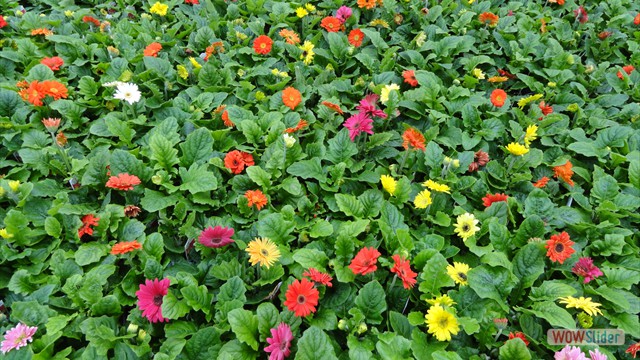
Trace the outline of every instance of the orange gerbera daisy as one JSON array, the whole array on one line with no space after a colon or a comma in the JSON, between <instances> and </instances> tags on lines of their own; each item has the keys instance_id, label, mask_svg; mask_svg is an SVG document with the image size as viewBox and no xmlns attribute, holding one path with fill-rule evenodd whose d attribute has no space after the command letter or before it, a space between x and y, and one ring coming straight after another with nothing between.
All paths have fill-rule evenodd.
<instances>
[{"instance_id":1,"label":"orange gerbera daisy","mask_svg":"<svg viewBox=\"0 0 640 360\"><path fill-rule=\"evenodd\" d=\"M93 226L98 226L100 218L95 217L92 213L87 215L83 216L81 220L82 221L82 225L78 231L78 237L82 239L82 236L86 234L89 235L93 235Z\"/></svg>"},{"instance_id":2,"label":"orange gerbera daisy","mask_svg":"<svg viewBox=\"0 0 640 360\"><path fill-rule=\"evenodd\" d=\"M406 83L414 87L418 86L418 82L416 78L415 79L415 74L414 70L404 70L402 74L405 83Z\"/></svg>"},{"instance_id":3,"label":"orange gerbera daisy","mask_svg":"<svg viewBox=\"0 0 640 360\"><path fill-rule=\"evenodd\" d=\"M292 87L286 87L282 92L282 100L284 105L288 107L292 110L294 110L297 105L300 104L301 100L301 94L299 91Z\"/></svg>"},{"instance_id":4,"label":"orange gerbera daisy","mask_svg":"<svg viewBox=\"0 0 640 360\"><path fill-rule=\"evenodd\" d=\"M539 188L544 188L547 184L550 179L547 177L545 176L543 177L533 184L534 187Z\"/></svg>"},{"instance_id":5,"label":"orange gerbera daisy","mask_svg":"<svg viewBox=\"0 0 640 360\"><path fill-rule=\"evenodd\" d=\"M142 245L136 240L134 240L130 242L120 242L115 244L112 248L110 253L113 255L118 255L125 254L132 251L142 249Z\"/></svg>"},{"instance_id":6,"label":"orange gerbera daisy","mask_svg":"<svg viewBox=\"0 0 640 360\"><path fill-rule=\"evenodd\" d=\"M53 80L48 80L40 83L40 87L45 94L50 96L57 100L68 97L68 91L66 87L61 83L57 81Z\"/></svg>"},{"instance_id":7,"label":"orange gerbera daisy","mask_svg":"<svg viewBox=\"0 0 640 360\"><path fill-rule=\"evenodd\" d=\"M297 131L301 130L308 126L308 124L306 120L301 119L295 127L287 128L285 131L285 133L293 133Z\"/></svg>"},{"instance_id":8,"label":"orange gerbera daisy","mask_svg":"<svg viewBox=\"0 0 640 360\"><path fill-rule=\"evenodd\" d=\"M359 8L373 9L376 5L376 0L357 0L357 4Z\"/></svg>"},{"instance_id":9,"label":"orange gerbera daisy","mask_svg":"<svg viewBox=\"0 0 640 360\"><path fill-rule=\"evenodd\" d=\"M56 71L60 69L60 68L64 63L63 59L59 57L55 56L50 58L48 57L43 58L40 63L48 67L53 71Z\"/></svg>"},{"instance_id":10,"label":"orange gerbera daisy","mask_svg":"<svg viewBox=\"0 0 640 360\"><path fill-rule=\"evenodd\" d=\"M320 103L328 108L333 110L337 112L342 115L344 113L342 109L341 109L339 105L326 101L322 101L324 102Z\"/></svg>"},{"instance_id":11,"label":"orange gerbera daisy","mask_svg":"<svg viewBox=\"0 0 640 360\"><path fill-rule=\"evenodd\" d=\"M254 40L253 47L256 53L264 55L269 54L272 48L273 40L269 37L265 35L261 35Z\"/></svg>"},{"instance_id":12,"label":"orange gerbera daisy","mask_svg":"<svg viewBox=\"0 0 640 360\"><path fill-rule=\"evenodd\" d=\"M51 35L54 33L50 30L45 28L39 28L31 31L31 35L33 36L42 35L46 36Z\"/></svg>"},{"instance_id":13,"label":"orange gerbera daisy","mask_svg":"<svg viewBox=\"0 0 640 360\"><path fill-rule=\"evenodd\" d=\"M559 5L563 5L565 4L565 0L549 0L550 3L557 3Z\"/></svg>"},{"instance_id":14,"label":"orange gerbera daisy","mask_svg":"<svg viewBox=\"0 0 640 360\"><path fill-rule=\"evenodd\" d=\"M143 54L144 56L157 57L157 54L162 50L162 46L159 42L154 42L150 44L144 49Z\"/></svg>"},{"instance_id":15,"label":"orange gerbera daisy","mask_svg":"<svg viewBox=\"0 0 640 360\"><path fill-rule=\"evenodd\" d=\"M484 24L489 24L489 26L494 27L498 24L499 18L497 15L490 12L483 12L485 13L481 13L478 17L479 21L483 23Z\"/></svg>"},{"instance_id":16,"label":"orange gerbera daisy","mask_svg":"<svg viewBox=\"0 0 640 360\"><path fill-rule=\"evenodd\" d=\"M328 17L323 18L320 26L326 30L328 32L336 32L340 31L342 24L338 18L332 16L328 16Z\"/></svg>"},{"instance_id":17,"label":"orange gerbera daisy","mask_svg":"<svg viewBox=\"0 0 640 360\"><path fill-rule=\"evenodd\" d=\"M237 150L234 150L226 154L224 161L225 166L234 174L239 174L247 167L255 165L253 157L251 154Z\"/></svg>"},{"instance_id":18,"label":"orange gerbera daisy","mask_svg":"<svg viewBox=\"0 0 640 360\"><path fill-rule=\"evenodd\" d=\"M29 83L25 81L21 81L16 85L21 89L18 93L23 99L23 100L27 101L36 106L42 106L43 104L42 100L46 97L46 94L40 83L37 81L33 81Z\"/></svg>"},{"instance_id":19,"label":"orange gerbera daisy","mask_svg":"<svg viewBox=\"0 0 640 360\"><path fill-rule=\"evenodd\" d=\"M349 43L355 47L359 47L361 46L365 36L363 32L359 29L354 29L352 30L351 30L348 36L348 39Z\"/></svg>"},{"instance_id":20,"label":"orange gerbera daisy","mask_svg":"<svg viewBox=\"0 0 640 360\"><path fill-rule=\"evenodd\" d=\"M407 150L411 147L422 150L426 150L425 143L425 138L417 129L413 128L409 128L405 130L402 136L403 140L402 146Z\"/></svg>"},{"instance_id":21,"label":"orange gerbera daisy","mask_svg":"<svg viewBox=\"0 0 640 360\"><path fill-rule=\"evenodd\" d=\"M569 233L565 232L561 232L563 233L552 235L545 246L548 250L546 255L550 260L554 262L558 262L561 264L572 255L576 251L571 247L575 244L570 239Z\"/></svg>"},{"instance_id":22,"label":"orange gerbera daisy","mask_svg":"<svg viewBox=\"0 0 640 360\"><path fill-rule=\"evenodd\" d=\"M105 186L114 189L126 191L133 190L135 185L137 185L141 183L140 179L137 176L126 173L122 173L116 176L111 176L108 180Z\"/></svg>"},{"instance_id":23,"label":"orange gerbera daisy","mask_svg":"<svg viewBox=\"0 0 640 360\"><path fill-rule=\"evenodd\" d=\"M280 36L284 38L287 43L293 45L298 44L300 43L300 39L298 35L295 31L287 29L282 29L279 33Z\"/></svg>"},{"instance_id":24,"label":"orange gerbera daisy","mask_svg":"<svg viewBox=\"0 0 640 360\"><path fill-rule=\"evenodd\" d=\"M504 105L507 98L507 94L504 90L500 89L495 89L491 94L490 98L493 105L497 107L501 107Z\"/></svg>"},{"instance_id":25,"label":"orange gerbera daisy","mask_svg":"<svg viewBox=\"0 0 640 360\"><path fill-rule=\"evenodd\" d=\"M505 82L509 80L509 78L505 76L494 76L487 79L487 81L491 83L498 83Z\"/></svg>"},{"instance_id":26,"label":"orange gerbera daisy","mask_svg":"<svg viewBox=\"0 0 640 360\"><path fill-rule=\"evenodd\" d=\"M255 205L258 210L259 210L266 205L268 201L266 197L262 192L261 190L249 190L244 193L245 198L248 200L248 206L251 207Z\"/></svg>"},{"instance_id":27,"label":"orange gerbera daisy","mask_svg":"<svg viewBox=\"0 0 640 360\"><path fill-rule=\"evenodd\" d=\"M574 186L574 183L571 178L574 173L572 170L572 163L568 160L564 165L556 166L553 168L554 172L554 177L563 179L568 185L573 186Z\"/></svg>"},{"instance_id":28,"label":"orange gerbera daisy","mask_svg":"<svg viewBox=\"0 0 640 360\"><path fill-rule=\"evenodd\" d=\"M221 116L221 118L223 121L225 126L229 127L233 127L235 125L230 119L227 110L224 110Z\"/></svg>"}]
</instances>

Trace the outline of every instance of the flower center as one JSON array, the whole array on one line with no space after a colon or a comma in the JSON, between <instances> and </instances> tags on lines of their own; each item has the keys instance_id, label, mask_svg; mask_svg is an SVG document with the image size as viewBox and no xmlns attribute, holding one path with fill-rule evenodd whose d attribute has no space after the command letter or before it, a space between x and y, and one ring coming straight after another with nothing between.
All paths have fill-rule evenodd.
<instances>
[{"instance_id":1,"label":"flower center","mask_svg":"<svg viewBox=\"0 0 640 360\"><path fill-rule=\"evenodd\" d=\"M266 249L262 249L261 252L262 255L266 257L267 256L269 255L268 251Z\"/></svg>"},{"instance_id":2,"label":"flower center","mask_svg":"<svg viewBox=\"0 0 640 360\"><path fill-rule=\"evenodd\" d=\"M266 44L264 43L263 43L259 46L263 49L265 49L266 48Z\"/></svg>"},{"instance_id":3,"label":"flower center","mask_svg":"<svg viewBox=\"0 0 640 360\"><path fill-rule=\"evenodd\" d=\"M447 328L448 326L448 319L445 317L444 317L440 319L439 324L442 328Z\"/></svg>"},{"instance_id":4,"label":"flower center","mask_svg":"<svg viewBox=\"0 0 640 360\"><path fill-rule=\"evenodd\" d=\"M458 277L464 281L468 280L467 279L467 277L465 273L459 272L458 275Z\"/></svg>"},{"instance_id":5,"label":"flower center","mask_svg":"<svg viewBox=\"0 0 640 360\"><path fill-rule=\"evenodd\" d=\"M470 226L468 224L464 224L462 227L463 232L467 232L470 231Z\"/></svg>"},{"instance_id":6,"label":"flower center","mask_svg":"<svg viewBox=\"0 0 640 360\"><path fill-rule=\"evenodd\" d=\"M299 295L297 299L297 301L299 304L303 304L307 301L306 300L305 296L301 295Z\"/></svg>"},{"instance_id":7,"label":"flower center","mask_svg":"<svg viewBox=\"0 0 640 360\"><path fill-rule=\"evenodd\" d=\"M564 248L564 245L560 243L559 243L555 245L555 251L559 253L563 252Z\"/></svg>"},{"instance_id":8,"label":"flower center","mask_svg":"<svg viewBox=\"0 0 640 360\"><path fill-rule=\"evenodd\" d=\"M154 305L159 306L161 306L163 301L163 296L161 295L155 295L153 299L153 301Z\"/></svg>"},{"instance_id":9,"label":"flower center","mask_svg":"<svg viewBox=\"0 0 640 360\"><path fill-rule=\"evenodd\" d=\"M125 97L130 97L133 95L129 92L127 92L126 94L125 92Z\"/></svg>"}]
</instances>

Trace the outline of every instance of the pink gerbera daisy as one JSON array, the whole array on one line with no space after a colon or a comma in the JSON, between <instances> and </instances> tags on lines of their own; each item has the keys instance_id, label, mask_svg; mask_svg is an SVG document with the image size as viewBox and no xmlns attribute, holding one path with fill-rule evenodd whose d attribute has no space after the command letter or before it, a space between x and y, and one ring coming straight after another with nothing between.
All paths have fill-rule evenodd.
<instances>
[{"instance_id":1,"label":"pink gerbera daisy","mask_svg":"<svg viewBox=\"0 0 640 360\"><path fill-rule=\"evenodd\" d=\"M363 112L359 112L358 114L352 116L345 121L344 125L349 131L349 136L352 142L354 138L362 132L364 132L373 135L373 121L367 114Z\"/></svg>"},{"instance_id":2,"label":"pink gerbera daisy","mask_svg":"<svg viewBox=\"0 0 640 360\"><path fill-rule=\"evenodd\" d=\"M577 347L566 345L562 350L554 354L554 360L588 360L579 347Z\"/></svg>"},{"instance_id":3,"label":"pink gerbera daisy","mask_svg":"<svg viewBox=\"0 0 640 360\"><path fill-rule=\"evenodd\" d=\"M572 269L572 272L577 275L584 278L584 284L588 283L595 278L603 275L602 271L597 267L593 265L593 261L590 257L579 258L579 260Z\"/></svg>"},{"instance_id":4,"label":"pink gerbera daisy","mask_svg":"<svg viewBox=\"0 0 640 360\"><path fill-rule=\"evenodd\" d=\"M21 323L13 328L6 331L4 338L0 345L0 350L4 355L11 350L15 349L19 349L27 344L33 340L33 335L37 332L37 327L30 327L22 323Z\"/></svg>"},{"instance_id":5,"label":"pink gerbera daisy","mask_svg":"<svg viewBox=\"0 0 640 360\"><path fill-rule=\"evenodd\" d=\"M589 355L590 353L591 360L608 360L608 357L604 354L603 354L597 349L593 350L589 350Z\"/></svg>"},{"instance_id":6,"label":"pink gerbera daisy","mask_svg":"<svg viewBox=\"0 0 640 360\"><path fill-rule=\"evenodd\" d=\"M230 237L234 235L234 229L228 227L217 226L213 227L209 227L202 231L198 239L201 244L207 247L216 248L222 247L231 243L235 241Z\"/></svg>"},{"instance_id":7,"label":"pink gerbera daisy","mask_svg":"<svg viewBox=\"0 0 640 360\"><path fill-rule=\"evenodd\" d=\"M366 96L362 99L357 107L358 110L368 115L374 116L382 118L387 118L387 114L383 111L377 108L376 104L379 98L378 94L373 93Z\"/></svg>"},{"instance_id":8,"label":"pink gerbera daisy","mask_svg":"<svg viewBox=\"0 0 640 360\"><path fill-rule=\"evenodd\" d=\"M138 306L142 311L142 315L148 319L151 323L160 322L167 322L170 320L163 317L161 308L164 296L168 293L168 289L171 281L168 279L158 280L157 278L153 280L145 280L145 284L140 284L139 290L135 293L138 298Z\"/></svg>"},{"instance_id":9,"label":"pink gerbera daisy","mask_svg":"<svg viewBox=\"0 0 640 360\"><path fill-rule=\"evenodd\" d=\"M270 353L269 360L282 360L290 355L290 346L293 339L293 335L289 325L285 323L280 323L278 327L270 329L272 337L265 339L270 345L263 349L265 352Z\"/></svg>"}]
</instances>

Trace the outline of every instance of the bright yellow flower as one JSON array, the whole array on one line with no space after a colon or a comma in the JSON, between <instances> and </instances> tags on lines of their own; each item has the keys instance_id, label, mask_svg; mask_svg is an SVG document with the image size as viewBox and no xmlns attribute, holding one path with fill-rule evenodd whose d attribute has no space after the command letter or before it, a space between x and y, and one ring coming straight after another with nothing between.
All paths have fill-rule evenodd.
<instances>
[{"instance_id":1,"label":"bright yellow flower","mask_svg":"<svg viewBox=\"0 0 640 360\"><path fill-rule=\"evenodd\" d=\"M64 12L64 15L67 17L73 17L74 13L74 11L68 10Z\"/></svg>"},{"instance_id":2,"label":"bright yellow flower","mask_svg":"<svg viewBox=\"0 0 640 360\"><path fill-rule=\"evenodd\" d=\"M314 44L309 41L305 41L299 48L303 51L303 53L300 57L301 60L303 60L304 64L309 65L313 60L315 53L313 50L314 48Z\"/></svg>"},{"instance_id":3,"label":"bright yellow flower","mask_svg":"<svg viewBox=\"0 0 640 360\"><path fill-rule=\"evenodd\" d=\"M300 18L302 18L308 15L308 11L302 7L297 7L295 11L296 11L296 16Z\"/></svg>"},{"instance_id":4,"label":"bright yellow flower","mask_svg":"<svg viewBox=\"0 0 640 360\"><path fill-rule=\"evenodd\" d=\"M537 134L538 126L536 125L531 125L527 127L524 137L525 147L529 147L532 141L533 141L537 138Z\"/></svg>"},{"instance_id":5,"label":"bright yellow flower","mask_svg":"<svg viewBox=\"0 0 640 360\"><path fill-rule=\"evenodd\" d=\"M468 213L457 216L457 222L454 230L458 235L460 237L465 241L470 237L474 235L474 234L481 229L477 225L479 222L472 213Z\"/></svg>"},{"instance_id":6,"label":"bright yellow flower","mask_svg":"<svg viewBox=\"0 0 640 360\"><path fill-rule=\"evenodd\" d=\"M522 109L527 105L533 101L535 101L543 97L543 95L541 94L537 94L524 98L520 99L518 102L518 106Z\"/></svg>"},{"instance_id":7,"label":"bright yellow flower","mask_svg":"<svg viewBox=\"0 0 640 360\"><path fill-rule=\"evenodd\" d=\"M444 295L440 295L432 299L428 300L426 300L427 303L431 305L438 305L443 307L446 306L451 307L451 306L456 304L451 297L450 297L446 294Z\"/></svg>"},{"instance_id":8,"label":"bright yellow flower","mask_svg":"<svg viewBox=\"0 0 640 360\"><path fill-rule=\"evenodd\" d=\"M382 175L380 179L383 187L385 191L387 191L389 194L394 195L397 185L397 181L390 176L388 175Z\"/></svg>"},{"instance_id":9,"label":"bright yellow flower","mask_svg":"<svg viewBox=\"0 0 640 360\"><path fill-rule=\"evenodd\" d=\"M189 74L189 73L187 69L184 65L177 65L177 73L179 77L186 80L188 78Z\"/></svg>"},{"instance_id":10,"label":"bright yellow flower","mask_svg":"<svg viewBox=\"0 0 640 360\"><path fill-rule=\"evenodd\" d=\"M467 273L470 269L468 265L463 263L454 262L454 265L447 265L447 271L448 275L453 279L456 284L464 285L468 285Z\"/></svg>"},{"instance_id":11,"label":"bright yellow flower","mask_svg":"<svg viewBox=\"0 0 640 360\"><path fill-rule=\"evenodd\" d=\"M199 69L202 68L202 65L198 63L196 59L193 57L191 57L189 58L190 62L195 69Z\"/></svg>"},{"instance_id":12,"label":"bright yellow flower","mask_svg":"<svg viewBox=\"0 0 640 360\"><path fill-rule=\"evenodd\" d=\"M5 228L1 228L3 229L0 229L0 237L4 238L5 239L12 238L13 236L12 234L8 233L8 232Z\"/></svg>"},{"instance_id":13,"label":"bright yellow flower","mask_svg":"<svg viewBox=\"0 0 640 360\"><path fill-rule=\"evenodd\" d=\"M442 306L435 305L430 308L425 316L425 321L428 327L428 333L433 334L438 341L451 341L451 334L456 335L459 330L459 326L456 317L452 314L445 310Z\"/></svg>"},{"instance_id":14,"label":"bright yellow flower","mask_svg":"<svg viewBox=\"0 0 640 360\"><path fill-rule=\"evenodd\" d=\"M525 146L521 144L512 142L506 146L506 150L510 152L512 154L516 156L521 156L529 152L529 149Z\"/></svg>"},{"instance_id":15,"label":"bright yellow flower","mask_svg":"<svg viewBox=\"0 0 640 360\"><path fill-rule=\"evenodd\" d=\"M279 259L281 255L278 248L270 239L266 238L257 238L250 242L245 250L250 256L249 262L253 265L259 264L268 268L269 268Z\"/></svg>"},{"instance_id":16,"label":"bright yellow flower","mask_svg":"<svg viewBox=\"0 0 640 360\"><path fill-rule=\"evenodd\" d=\"M389 99L390 91L395 90L399 91L400 89L399 85L395 84L390 84L392 85L385 85L385 86L381 91L380 100L384 105Z\"/></svg>"},{"instance_id":17,"label":"bright yellow flower","mask_svg":"<svg viewBox=\"0 0 640 360\"><path fill-rule=\"evenodd\" d=\"M472 75L478 79L483 80L481 79L485 79L485 74L481 69L475 68L472 71Z\"/></svg>"},{"instance_id":18,"label":"bright yellow flower","mask_svg":"<svg viewBox=\"0 0 640 360\"><path fill-rule=\"evenodd\" d=\"M425 189L425 190L421 191L415 198L413 202L414 202L414 206L418 209L423 209L427 208L430 204L432 204L431 192L430 191Z\"/></svg>"},{"instance_id":19,"label":"bright yellow flower","mask_svg":"<svg viewBox=\"0 0 640 360\"><path fill-rule=\"evenodd\" d=\"M150 9L150 13L159 15L160 16L164 16L167 14L168 6L168 5L160 3L161 2L155 2Z\"/></svg>"},{"instance_id":20,"label":"bright yellow flower","mask_svg":"<svg viewBox=\"0 0 640 360\"><path fill-rule=\"evenodd\" d=\"M447 193L450 194L450 187L447 185L438 183L430 179L421 184L424 186L434 191Z\"/></svg>"},{"instance_id":21,"label":"bright yellow flower","mask_svg":"<svg viewBox=\"0 0 640 360\"><path fill-rule=\"evenodd\" d=\"M389 28L389 24L385 20L379 19L375 19L369 23L369 26L380 26L387 29Z\"/></svg>"},{"instance_id":22,"label":"bright yellow flower","mask_svg":"<svg viewBox=\"0 0 640 360\"><path fill-rule=\"evenodd\" d=\"M592 302L590 297L586 298L583 297L577 298L570 296L566 296L568 297L563 297L559 298L561 304L566 304L566 308L575 308L583 310L586 313L592 316L595 316L599 314L602 315L601 311L598 307L602 305L600 303Z\"/></svg>"},{"instance_id":23,"label":"bright yellow flower","mask_svg":"<svg viewBox=\"0 0 640 360\"><path fill-rule=\"evenodd\" d=\"M16 192L19 190L20 182L19 180L11 180L7 182L10 189L14 192Z\"/></svg>"},{"instance_id":24,"label":"bright yellow flower","mask_svg":"<svg viewBox=\"0 0 640 360\"><path fill-rule=\"evenodd\" d=\"M305 8L310 12L316 11L316 7L308 3L306 5L305 3Z\"/></svg>"}]
</instances>

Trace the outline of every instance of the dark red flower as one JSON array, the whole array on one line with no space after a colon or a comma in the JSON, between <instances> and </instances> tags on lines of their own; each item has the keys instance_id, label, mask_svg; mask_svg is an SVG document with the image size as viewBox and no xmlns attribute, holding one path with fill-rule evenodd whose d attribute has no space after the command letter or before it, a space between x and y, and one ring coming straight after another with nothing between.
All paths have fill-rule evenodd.
<instances>
[{"instance_id":1,"label":"dark red flower","mask_svg":"<svg viewBox=\"0 0 640 360\"><path fill-rule=\"evenodd\" d=\"M551 114L553 111L553 107L549 105L548 105L543 101L541 101L539 105L539 107L542 112L544 116Z\"/></svg>"},{"instance_id":2,"label":"dark red flower","mask_svg":"<svg viewBox=\"0 0 640 360\"><path fill-rule=\"evenodd\" d=\"M583 24L587 22L588 20L588 15L586 11L583 6L579 6L575 11L574 9L574 14L579 22Z\"/></svg>"},{"instance_id":3,"label":"dark red flower","mask_svg":"<svg viewBox=\"0 0 640 360\"><path fill-rule=\"evenodd\" d=\"M481 150L480 150L475 153L474 158L474 160L469 166L468 172L474 172L478 170L480 166L485 166L489 161L489 154Z\"/></svg>"},{"instance_id":4,"label":"dark red flower","mask_svg":"<svg viewBox=\"0 0 640 360\"><path fill-rule=\"evenodd\" d=\"M611 36L612 34L612 32L608 31L603 31L598 34L598 38L601 40L603 40Z\"/></svg>"},{"instance_id":5,"label":"dark red flower","mask_svg":"<svg viewBox=\"0 0 640 360\"><path fill-rule=\"evenodd\" d=\"M252 166L254 165L254 161L252 155L238 150L234 150L226 154L224 161L225 166L234 174L239 174L243 171L245 167Z\"/></svg>"}]
</instances>

